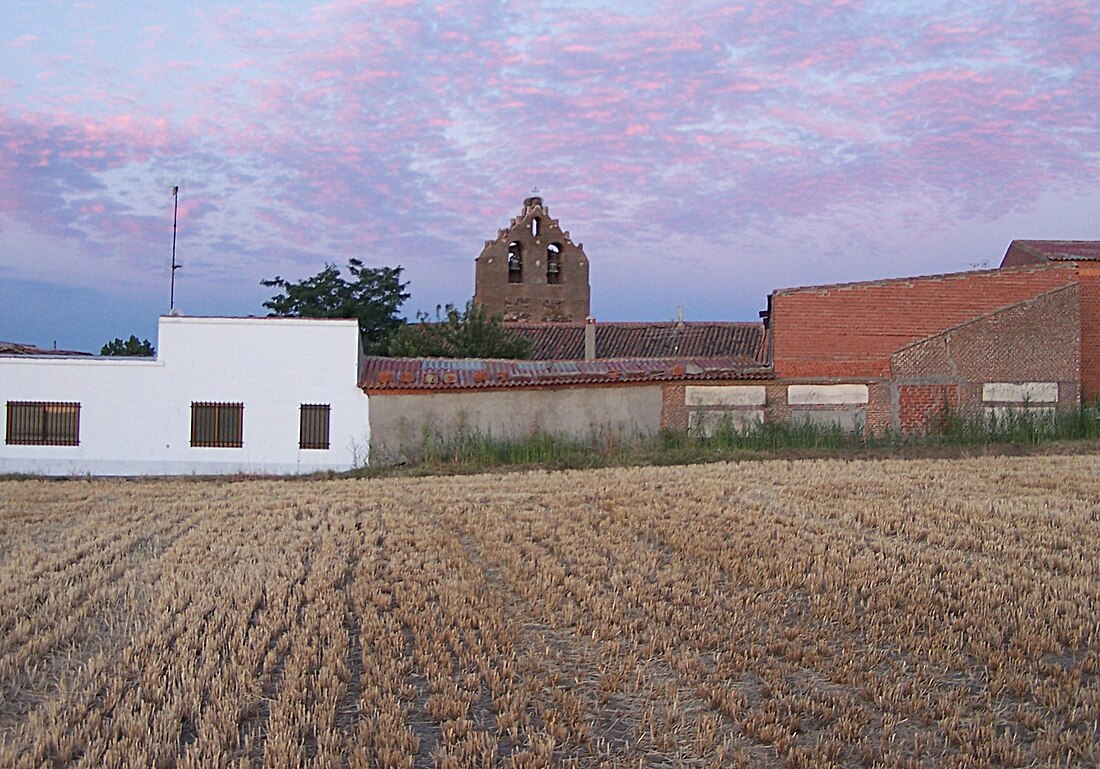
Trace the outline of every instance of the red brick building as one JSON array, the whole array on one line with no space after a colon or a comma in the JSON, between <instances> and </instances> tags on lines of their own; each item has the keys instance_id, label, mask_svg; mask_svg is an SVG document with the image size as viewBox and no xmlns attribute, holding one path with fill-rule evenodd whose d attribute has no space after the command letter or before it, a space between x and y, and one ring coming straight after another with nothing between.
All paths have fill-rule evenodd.
<instances>
[{"instance_id":1,"label":"red brick building","mask_svg":"<svg viewBox=\"0 0 1100 769\"><path fill-rule=\"evenodd\" d=\"M1001 263L1001 269L1029 265L1056 265L1071 268L1080 286L1081 302L1080 316L1082 357L1081 364L1081 377L1082 397L1089 401L1100 398L1100 241L1057 241L1015 240L1010 245Z\"/></svg>"},{"instance_id":2,"label":"red brick building","mask_svg":"<svg viewBox=\"0 0 1100 769\"><path fill-rule=\"evenodd\" d=\"M1002 400L993 384L1013 385L1020 397L1036 406L1033 384L1040 382L1055 399L1042 401L1042 407L1077 405L1081 399L1083 291L1076 264L1048 262L992 270L778 290L770 297L767 318L772 340L772 364L775 377L782 381L804 380L823 384L839 381L867 383L869 389L865 420L873 431L892 429L902 433L923 432L932 426L945 407L992 408L1020 404Z\"/></svg>"}]
</instances>

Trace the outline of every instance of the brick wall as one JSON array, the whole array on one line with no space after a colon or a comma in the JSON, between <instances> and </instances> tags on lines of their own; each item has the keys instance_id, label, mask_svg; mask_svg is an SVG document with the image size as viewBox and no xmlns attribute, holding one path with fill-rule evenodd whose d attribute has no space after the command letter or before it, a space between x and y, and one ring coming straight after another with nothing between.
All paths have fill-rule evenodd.
<instances>
[{"instance_id":1,"label":"brick wall","mask_svg":"<svg viewBox=\"0 0 1100 769\"><path fill-rule=\"evenodd\" d=\"M1066 408L1076 406L1080 397L1081 289L1076 283L984 315L899 350L891 359L895 406L894 427L904 434L923 432L930 428L945 404L966 409L981 408L981 389L984 382L1057 382L1059 386L1059 406Z\"/></svg>"},{"instance_id":2,"label":"brick wall","mask_svg":"<svg viewBox=\"0 0 1100 769\"><path fill-rule=\"evenodd\" d=\"M1100 265L1088 260L1062 263L1076 268L1076 276L1081 286L1080 311L1081 333L1081 398L1088 403L1100 399ZM1017 241L1012 241L1001 264L1002 268L1039 264L1051 264L1045 257Z\"/></svg>"},{"instance_id":3,"label":"brick wall","mask_svg":"<svg viewBox=\"0 0 1100 769\"><path fill-rule=\"evenodd\" d=\"M662 409L660 419L660 428L667 431L680 432L686 431L688 424L687 409L685 403L685 385L681 383L667 383L662 386Z\"/></svg>"},{"instance_id":4,"label":"brick wall","mask_svg":"<svg viewBox=\"0 0 1100 769\"><path fill-rule=\"evenodd\" d=\"M1075 269L1070 265L1039 265L997 270L777 291L772 298L772 323L775 373L779 377L810 377L877 378L890 376L890 355L902 347L990 311L1020 301L1076 280Z\"/></svg>"},{"instance_id":5,"label":"brick wall","mask_svg":"<svg viewBox=\"0 0 1100 769\"><path fill-rule=\"evenodd\" d=\"M897 384L898 399L896 428L905 435L926 433L943 427L946 410L958 408L960 392L958 384L925 384Z\"/></svg>"},{"instance_id":6,"label":"brick wall","mask_svg":"<svg viewBox=\"0 0 1100 769\"><path fill-rule=\"evenodd\" d=\"M1082 398L1086 401L1090 402L1100 399L1100 264L1081 262L1078 272L1081 294L1080 298L1081 378Z\"/></svg>"}]
</instances>

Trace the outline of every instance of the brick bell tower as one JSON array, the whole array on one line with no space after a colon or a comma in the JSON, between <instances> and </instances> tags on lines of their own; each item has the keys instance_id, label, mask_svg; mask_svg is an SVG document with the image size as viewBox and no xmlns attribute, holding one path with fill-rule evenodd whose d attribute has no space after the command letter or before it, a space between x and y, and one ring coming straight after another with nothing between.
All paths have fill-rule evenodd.
<instances>
[{"instance_id":1,"label":"brick bell tower","mask_svg":"<svg viewBox=\"0 0 1100 769\"><path fill-rule=\"evenodd\" d=\"M501 314L506 322L547 322L583 325L590 311L589 266L582 244L573 244L568 232L560 229L558 221L550 217L541 197L533 196L525 200L520 215L512 219L508 227L500 230L496 239L487 241L476 261L474 302L483 306L488 314Z\"/></svg>"}]
</instances>

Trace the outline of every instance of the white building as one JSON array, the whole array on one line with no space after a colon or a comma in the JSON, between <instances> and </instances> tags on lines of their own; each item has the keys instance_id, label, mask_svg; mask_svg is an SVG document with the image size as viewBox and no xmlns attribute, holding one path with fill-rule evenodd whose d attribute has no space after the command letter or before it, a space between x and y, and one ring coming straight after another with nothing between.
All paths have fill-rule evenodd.
<instances>
[{"instance_id":1,"label":"white building","mask_svg":"<svg viewBox=\"0 0 1100 769\"><path fill-rule=\"evenodd\" d=\"M357 384L361 351L357 321L290 318L200 318L169 316L160 318L156 359L78 356L0 356L0 420L5 438L0 448L0 472L51 475L155 475L244 473L289 474L344 470L366 463L369 441L368 400Z\"/></svg>"}]
</instances>

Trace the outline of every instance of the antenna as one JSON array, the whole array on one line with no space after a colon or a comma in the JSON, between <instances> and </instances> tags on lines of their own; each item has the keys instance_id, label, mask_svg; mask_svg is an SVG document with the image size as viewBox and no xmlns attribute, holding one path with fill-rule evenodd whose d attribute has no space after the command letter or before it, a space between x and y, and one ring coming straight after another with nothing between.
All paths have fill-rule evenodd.
<instances>
[{"instance_id":1,"label":"antenna","mask_svg":"<svg viewBox=\"0 0 1100 769\"><path fill-rule=\"evenodd\" d=\"M176 263L176 238L178 214L178 194L179 188L178 185L173 187L172 193L174 198L173 225L172 254L171 269L170 292L170 313L174 308L174 290L175 276L176 272L182 265Z\"/></svg>"}]
</instances>

